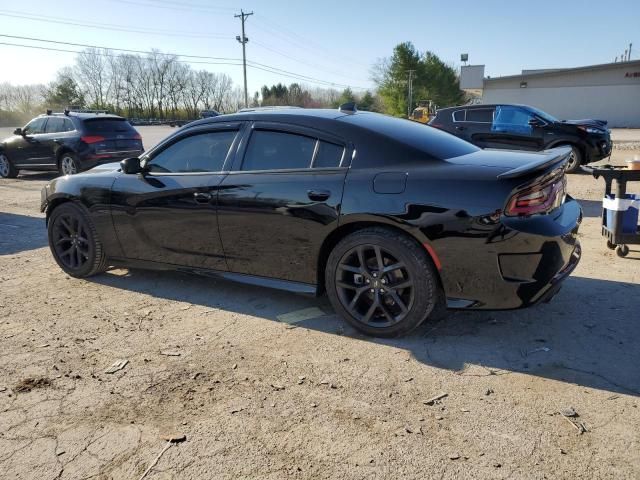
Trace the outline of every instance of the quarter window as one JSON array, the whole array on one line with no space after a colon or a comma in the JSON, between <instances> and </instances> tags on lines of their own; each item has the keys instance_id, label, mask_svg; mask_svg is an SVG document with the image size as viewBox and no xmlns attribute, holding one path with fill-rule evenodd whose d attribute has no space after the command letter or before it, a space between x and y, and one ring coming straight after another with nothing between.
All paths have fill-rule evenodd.
<instances>
[{"instance_id":1,"label":"quarter window","mask_svg":"<svg viewBox=\"0 0 640 480\"><path fill-rule=\"evenodd\" d=\"M474 122L491 123L493 120L493 109L468 109L466 112L466 121L470 122Z\"/></svg>"},{"instance_id":2,"label":"quarter window","mask_svg":"<svg viewBox=\"0 0 640 480\"><path fill-rule=\"evenodd\" d=\"M257 130L252 133L242 165L241 170L245 171L254 170L295 169L304 169L310 167L315 147L316 140L306 136L295 134L280 132Z\"/></svg>"},{"instance_id":3,"label":"quarter window","mask_svg":"<svg viewBox=\"0 0 640 480\"><path fill-rule=\"evenodd\" d=\"M342 146L322 141L319 141L317 153L313 162L313 167L315 168L340 167L344 152L344 147Z\"/></svg>"},{"instance_id":4,"label":"quarter window","mask_svg":"<svg viewBox=\"0 0 640 480\"><path fill-rule=\"evenodd\" d=\"M214 172L221 171L232 143L236 135L236 131L218 131L198 134L184 138L171 145L152 158L148 164L148 171L158 173L181 173Z\"/></svg>"},{"instance_id":5,"label":"quarter window","mask_svg":"<svg viewBox=\"0 0 640 480\"><path fill-rule=\"evenodd\" d=\"M453 120L456 122L461 122L465 121L465 115L466 111L464 110L458 110L453 113Z\"/></svg>"}]
</instances>

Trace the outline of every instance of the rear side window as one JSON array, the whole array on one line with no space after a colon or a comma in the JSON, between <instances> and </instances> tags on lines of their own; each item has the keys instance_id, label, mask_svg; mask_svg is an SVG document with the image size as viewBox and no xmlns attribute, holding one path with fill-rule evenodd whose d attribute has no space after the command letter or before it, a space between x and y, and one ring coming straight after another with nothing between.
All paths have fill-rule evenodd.
<instances>
[{"instance_id":1,"label":"rear side window","mask_svg":"<svg viewBox=\"0 0 640 480\"><path fill-rule=\"evenodd\" d=\"M124 132L131 132L133 128L126 119L112 119L114 118L104 119L96 118L94 119L88 119L83 121L87 133L94 134L116 134Z\"/></svg>"},{"instance_id":2,"label":"rear side window","mask_svg":"<svg viewBox=\"0 0 640 480\"><path fill-rule=\"evenodd\" d=\"M232 143L236 135L236 131L218 131L198 134L187 137L177 141L153 157L148 164L149 171L156 173L182 173L215 172L221 171Z\"/></svg>"},{"instance_id":3,"label":"rear side window","mask_svg":"<svg viewBox=\"0 0 640 480\"><path fill-rule=\"evenodd\" d=\"M316 140L306 136L282 132L257 130L252 133L242 165L241 170L245 171L254 170L297 169L302 169L310 167L315 147Z\"/></svg>"},{"instance_id":4,"label":"rear side window","mask_svg":"<svg viewBox=\"0 0 640 480\"><path fill-rule=\"evenodd\" d=\"M45 133L58 133L64 131L64 119L55 117L50 117L47 122L46 127Z\"/></svg>"},{"instance_id":5,"label":"rear side window","mask_svg":"<svg viewBox=\"0 0 640 480\"><path fill-rule=\"evenodd\" d=\"M461 122L465 121L466 117L465 116L466 111L464 110L458 110L453 113L453 120L457 122Z\"/></svg>"},{"instance_id":6,"label":"rear side window","mask_svg":"<svg viewBox=\"0 0 640 480\"><path fill-rule=\"evenodd\" d=\"M493 109L468 109L466 112L466 121L470 122L474 122L491 123L493 120Z\"/></svg>"},{"instance_id":7,"label":"rear side window","mask_svg":"<svg viewBox=\"0 0 640 480\"><path fill-rule=\"evenodd\" d=\"M64 120L63 128L62 132L67 132L75 130L75 128L71 120L70 120L66 118L62 120Z\"/></svg>"},{"instance_id":8,"label":"rear side window","mask_svg":"<svg viewBox=\"0 0 640 480\"><path fill-rule=\"evenodd\" d=\"M339 167L341 163L344 153L344 147L339 145L322 141L319 141L318 148L313 164L313 168L318 168Z\"/></svg>"}]
</instances>

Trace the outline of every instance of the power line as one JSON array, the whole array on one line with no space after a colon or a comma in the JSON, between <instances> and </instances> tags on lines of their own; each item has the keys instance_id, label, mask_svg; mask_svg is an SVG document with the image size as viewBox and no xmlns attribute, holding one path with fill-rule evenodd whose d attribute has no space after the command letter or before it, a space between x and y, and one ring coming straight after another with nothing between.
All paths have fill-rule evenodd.
<instances>
[{"instance_id":1,"label":"power line","mask_svg":"<svg viewBox=\"0 0 640 480\"><path fill-rule=\"evenodd\" d=\"M200 33L183 34L176 31L153 29L134 29L122 25L80 21L63 19L59 17L37 15L14 11L0 10L0 16L23 19L42 22L59 24L116 31L124 31L145 34L186 37L231 39L231 35ZM318 71L323 71L330 74L339 76L347 79L352 77L327 69L326 67L318 68L318 66L284 53L265 44L255 41L256 45L271 51L296 62L313 68ZM118 49L107 47L100 47L89 45L60 42L62 44L92 48L108 48L112 50L125 51L133 53L148 53L150 52L135 50ZM218 57L205 57L186 55L179 55L191 58L211 58L215 59ZM26 39L40 41L44 40L27 37L22 37L16 36L12 38ZM308 80L318 83L319 79L313 77L303 76ZM326 85L338 86L343 85L335 83L323 81ZM365 90L364 86L357 89Z\"/></svg>"},{"instance_id":2,"label":"power line","mask_svg":"<svg viewBox=\"0 0 640 480\"><path fill-rule=\"evenodd\" d=\"M131 28L127 26L93 22L84 22L56 17L31 14L13 11L4 10L0 12L0 16L13 18L17 18L41 22L75 26L114 31L122 31L135 33L192 38L208 38L231 39L231 35L204 33L197 32L191 33L183 33L176 31L156 29L151 29L143 27L139 27Z\"/></svg>"},{"instance_id":3,"label":"power line","mask_svg":"<svg viewBox=\"0 0 640 480\"><path fill-rule=\"evenodd\" d=\"M203 60L228 61L236 61L240 62L241 58L218 57L195 55L170 52L158 52L130 49L126 49L89 44L69 42L32 37L18 36L14 35L0 34L0 37L23 40L33 41L86 48L117 51L128 53L151 55L158 53L165 55ZM345 88L350 85L332 82L301 74L258 62L248 60L247 65L262 70L269 69L274 73L282 74L289 77L332 86L344 87ZM360 90L367 90L363 87L351 87ZM205 62L185 62L188 63L207 63ZM69 51L73 53L83 53L78 51Z\"/></svg>"},{"instance_id":4,"label":"power line","mask_svg":"<svg viewBox=\"0 0 640 480\"><path fill-rule=\"evenodd\" d=\"M281 70L276 68L261 64L255 65L251 64L247 64L248 67L274 74L294 79L327 87L347 87L347 85L336 84L329 81L320 80ZM4 42L0 42L0 45L18 47L32 49L78 54L82 54L82 51L58 48L12 43ZM242 63L237 63L222 61L218 61L174 60L179 63L206 65L221 65L242 66ZM120 55L97 51L92 53L100 56L116 58ZM350 87L356 90L365 90L364 88L356 87ZM102 47L90 47L93 48L104 48ZM105 49L106 50L117 50L115 49ZM153 52L144 52L148 54Z\"/></svg>"},{"instance_id":5,"label":"power line","mask_svg":"<svg viewBox=\"0 0 640 480\"><path fill-rule=\"evenodd\" d=\"M208 11L216 10L221 11L223 10L227 12L234 11L236 10L231 7L220 7L206 6L202 5L198 6L191 4L180 3L165 1L160 3L164 3L167 5L160 5L152 3L142 3L138 1L130 0L112 0L121 3L134 5L148 7L164 9L180 11L190 11L197 9Z\"/></svg>"}]
</instances>

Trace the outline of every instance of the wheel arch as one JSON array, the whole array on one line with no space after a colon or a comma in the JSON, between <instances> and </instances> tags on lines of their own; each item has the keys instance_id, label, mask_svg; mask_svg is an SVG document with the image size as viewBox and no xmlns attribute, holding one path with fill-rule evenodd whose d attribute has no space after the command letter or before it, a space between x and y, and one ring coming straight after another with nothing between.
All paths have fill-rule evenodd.
<instances>
[{"instance_id":1,"label":"wheel arch","mask_svg":"<svg viewBox=\"0 0 640 480\"><path fill-rule=\"evenodd\" d=\"M436 272L438 284L442 288L443 284L440 274L440 263L430 243L427 239L419 238L409 229L404 228L387 220L376 217L373 218L368 217L342 220L340 225L332 231L324 240L319 251L316 270L317 272L317 294L320 295L325 291L325 273L327 261L332 250L343 238L360 230L373 227L381 227L401 234L411 239L424 249Z\"/></svg>"},{"instance_id":2,"label":"wheel arch","mask_svg":"<svg viewBox=\"0 0 640 480\"><path fill-rule=\"evenodd\" d=\"M49 219L53 210L64 203L73 202L77 205L82 205L78 198L68 194L58 194L51 197L47 200L46 217L46 225L48 225Z\"/></svg>"},{"instance_id":3,"label":"wheel arch","mask_svg":"<svg viewBox=\"0 0 640 480\"><path fill-rule=\"evenodd\" d=\"M71 153L75 154L75 152L69 147L65 145L58 148L56 152L56 165L59 170L60 166L60 162L62 157L65 153Z\"/></svg>"},{"instance_id":4,"label":"wheel arch","mask_svg":"<svg viewBox=\"0 0 640 480\"><path fill-rule=\"evenodd\" d=\"M575 147L579 150L581 157L581 164L583 164L586 158L586 146L579 141L563 139L559 139L549 145L548 148L554 148L562 146L566 146Z\"/></svg>"}]
</instances>

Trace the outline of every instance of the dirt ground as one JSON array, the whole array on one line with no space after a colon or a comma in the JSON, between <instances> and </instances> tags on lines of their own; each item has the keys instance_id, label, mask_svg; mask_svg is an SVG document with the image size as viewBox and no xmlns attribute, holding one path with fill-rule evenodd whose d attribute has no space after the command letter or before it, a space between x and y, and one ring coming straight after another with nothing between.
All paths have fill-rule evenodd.
<instances>
[{"instance_id":1,"label":"dirt ground","mask_svg":"<svg viewBox=\"0 0 640 480\"><path fill-rule=\"evenodd\" d=\"M583 247L583 260L551 303L515 312L452 312L439 322L428 322L412 335L398 340L379 340L359 335L336 316L324 298L315 299L249 286L173 273L117 269L87 280L71 279L56 266L47 247L43 217L38 211L40 189L53 175L32 174L0 183L0 477L15 479L138 479L167 444L160 435L186 434L186 441L170 446L145 479L200 479L519 478L616 479L640 477L640 247L623 260L607 249L600 233L600 201L605 183L584 174L569 177L569 192L583 204L585 217L580 234ZM280 315L310 308L320 308L319 316L294 323L278 321ZM140 128L147 147L171 129ZM640 151L615 150L613 160L619 163ZM104 373L117 360L129 360L121 371ZM572 407L579 416L568 419L557 412ZM424 402L441 393L448 395L430 406Z\"/></svg>"}]
</instances>

